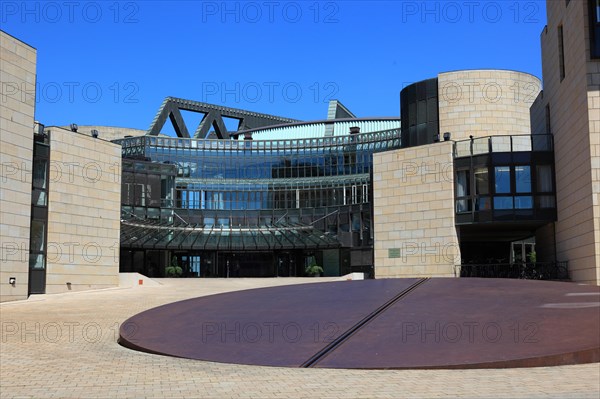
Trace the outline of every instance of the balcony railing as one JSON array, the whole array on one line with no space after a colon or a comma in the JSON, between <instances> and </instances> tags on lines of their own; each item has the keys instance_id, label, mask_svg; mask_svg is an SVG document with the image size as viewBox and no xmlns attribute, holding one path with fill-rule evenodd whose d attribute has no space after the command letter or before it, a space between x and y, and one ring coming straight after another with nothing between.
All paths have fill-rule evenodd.
<instances>
[{"instance_id":1,"label":"balcony railing","mask_svg":"<svg viewBox=\"0 0 600 399\"><path fill-rule=\"evenodd\" d=\"M367 151L378 152L400 148L401 129L391 129L374 132L337 136L294 139L270 140L220 140L185 138L177 138L154 136L142 136L113 140L113 142L122 146L122 152L124 156L144 156L148 147L159 148L170 148L194 151L208 151L225 152L250 151L262 153L269 152L274 153L308 151Z\"/></svg>"},{"instance_id":2,"label":"balcony railing","mask_svg":"<svg viewBox=\"0 0 600 399\"><path fill-rule=\"evenodd\" d=\"M463 264L455 266L455 276L464 277L501 278L523 279L544 280L569 280L568 269L568 262L537 262L535 263L517 263L509 264L505 263L487 264Z\"/></svg>"},{"instance_id":3,"label":"balcony railing","mask_svg":"<svg viewBox=\"0 0 600 399\"><path fill-rule=\"evenodd\" d=\"M515 135L491 136L481 137L454 142L454 157L462 157L492 153L497 152L510 152L553 151L553 135L541 134L539 135Z\"/></svg>"}]
</instances>

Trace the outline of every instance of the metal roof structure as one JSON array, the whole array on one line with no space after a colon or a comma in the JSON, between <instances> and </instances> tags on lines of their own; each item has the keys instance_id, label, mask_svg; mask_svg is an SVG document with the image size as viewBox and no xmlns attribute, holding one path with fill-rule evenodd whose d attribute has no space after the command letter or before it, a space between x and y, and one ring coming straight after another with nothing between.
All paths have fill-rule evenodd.
<instances>
[{"instance_id":1,"label":"metal roof structure","mask_svg":"<svg viewBox=\"0 0 600 399\"><path fill-rule=\"evenodd\" d=\"M337 248L341 245L336 238L327 233L321 232L310 225L296 224L284 224L280 223L267 226L253 226L239 227L196 224L192 225L181 222L173 223L145 220L136 221L130 220L121 220L121 246L129 248L151 249L188 250L269 250L319 248Z\"/></svg>"},{"instance_id":2,"label":"metal roof structure","mask_svg":"<svg viewBox=\"0 0 600 399\"><path fill-rule=\"evenodd\" d=\"M229 139L230 135L223 120L223 117L235 119L239 120L238 131L263 127L285 123L299 122L299 120L275 116L200 102L172 97L167 97L163 102L158 111L148 131L147 135L158 136L168 117L169 118L178 137L186 138L190 138L190 131L185 123L181 113L182 110L205 114L194 132L193 138L206 138L211 128L214 128L215 133L219 139Z\"/></svg>"}]
</instances>

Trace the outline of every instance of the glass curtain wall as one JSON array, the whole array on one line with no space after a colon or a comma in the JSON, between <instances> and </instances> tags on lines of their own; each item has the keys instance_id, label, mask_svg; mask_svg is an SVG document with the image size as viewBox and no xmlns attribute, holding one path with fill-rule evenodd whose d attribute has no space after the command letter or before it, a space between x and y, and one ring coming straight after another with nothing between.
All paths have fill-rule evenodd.
<instances>
[{"instance_id":1,"label":"glass curtain wall","mask_svg":"<svg viewBox=\"0 0 600 399\"><path fill-rule=\"evenodd\" d=\"M234 270L233 275L302 275L303 256L315 256L328 264L329 270L353 271L347 268L372 266L371 185L372 153L400 148L400 130L309 139L260 141L178 139L149 136L118 140L123 148L123 214L140 219L151 219L150 212L161 220L190 227L193 231L156 232L134 231L131 225L123 231L133 231L125 240L137 248L188 250L181 254L195 275L229 276L226 265L241 265L241 271ZM236 254L239 250L251 251L262 260L259 266ZM200 256L200 270L193 264L191 256ZM324 258L322 250L336 248L334 252ZM338 253L338 247L348 248L348 253Z\"/></svg>"}]
</instances>

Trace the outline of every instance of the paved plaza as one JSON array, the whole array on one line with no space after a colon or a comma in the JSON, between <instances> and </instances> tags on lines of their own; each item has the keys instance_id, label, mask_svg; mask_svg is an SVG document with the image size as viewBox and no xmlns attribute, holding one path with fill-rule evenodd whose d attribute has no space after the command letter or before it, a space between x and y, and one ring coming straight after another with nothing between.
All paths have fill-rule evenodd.
<instances>
[{"instance_id":1,"label":"paved plaza","mask_svg":"<svg viewBox=\"0 0 600 399\"><path fill-rule=\"evenodd\" d=\"M234 365L168 357L137 352L120 346L116 343L120 326L126 319L144 310L179 300L236 290L320 281L330 281L335 279L270 278L265 279L159 279L161 285L50 295L33 296L26 301L4 303L0 305L2 336L0 351L0 398L106 398L115 397L160 398L198 397L209 398L294 398L298 397L325 398L471 397L550 398L598 398L600 394L600 364L535 368L468 370L359 370L303 369Z\"/></svg>"}]
</instances>

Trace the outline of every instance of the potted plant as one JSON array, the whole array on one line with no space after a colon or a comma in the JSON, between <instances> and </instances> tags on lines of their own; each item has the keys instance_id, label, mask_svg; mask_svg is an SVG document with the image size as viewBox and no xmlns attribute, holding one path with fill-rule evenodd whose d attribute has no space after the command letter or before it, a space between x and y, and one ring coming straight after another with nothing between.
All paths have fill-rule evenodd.
<instances>
[{"instance_id":1,"label":"potted plant","mask_svg":"<svg viewBox=\"0 0 600 399\"><path fill-rule=\"evenodd\" d=\"M310 265L305 268L305 272L308 276L317 277L322 276L320 275L324 272L323 268L315 263L311 263Z\"/></svg>"},{"instance_id":2,"label":"potted plant","mask_svg":"<svg viewBox=\"0 0 600 399\"><path fill-rule=\"evenodd\" d=\"M534 266L537 262L537 255L535 251L533 251L528 255L529 261L529 262L534 264Z\"/></svg>"},{"instance_id":3,"label":"potted plant","mask_svg":"<svg viewBox=\"0 0 600 399\"><path fill-rule=\"evenodd\" d=\"M178 264L176 256L173 256L171 263L171 265L165 268L165 272L167 277L181 277L183 273L182 269Z\"/></svg>"}]
</instances>

